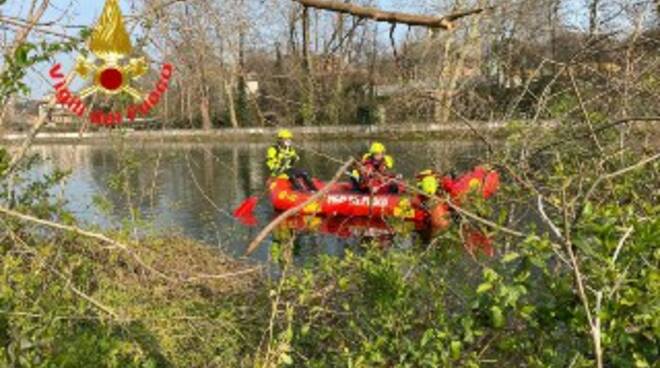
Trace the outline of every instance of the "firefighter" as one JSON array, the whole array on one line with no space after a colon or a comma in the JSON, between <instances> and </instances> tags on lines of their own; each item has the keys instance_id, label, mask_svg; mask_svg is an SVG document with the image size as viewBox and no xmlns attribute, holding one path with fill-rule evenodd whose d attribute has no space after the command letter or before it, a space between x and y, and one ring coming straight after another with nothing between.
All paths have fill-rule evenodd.
<instances>
[{"instance_id":1,"label":"firefighter","mask_svg":"<svg viewBox=\"0 0 660 368\"><path fill-rule=\"evenodd\" d=\"M356 189L363 192L377 192L383 185L387 184L389 188L389 193L399 193L399 185L395 182L390 182L393 177L400 178L399 176L395 176L391 171L394 164L394 160L391 156L387 155L385 146L379 142L374 142L371 146L368 153L363 156L358 168L354 169L350 175Z\"/></svg>"},{"instance_id":2,"label":"firefighter","mask_svg":"<svg viewBox=\"0 0 660 368\"><path fill-rule=\"evenodd\" d=\"M296 190L307 191L316 191L317 188L306 171L295 167L300 158L292 144L293 134L288 130L284 129L279 131L277 135L277 143L267 150L267 158L266 162L272 177L289 179Z\"/></svg>"},{"instance_id":3,"label":"firefighter","mask_svg":"<svg viewBox=\"0 0 660 368\"><path fill-rule=\"evenodd\" d=\"M419 203L429 211L429 219L433 229L438 230L443 230L449 227L451 220L451 212L449 206L438 196L442 188L440 175L432 169L421 171L417 176L417 188L422 192L416 198Z\"/></svg>"},{"instance_id":4,"label":"firefighter","mask_svg":"<svg viewBox=\"0 0 660 368\"><path fill-rule=\"evenodd\" d=\"M435 196L440 188L440 181L438 178L438 174L431 170L426 170L421 172L417 176L417 185L418 189L422 191L426 197L431 197Z\"/></svg>"}]
</instances>

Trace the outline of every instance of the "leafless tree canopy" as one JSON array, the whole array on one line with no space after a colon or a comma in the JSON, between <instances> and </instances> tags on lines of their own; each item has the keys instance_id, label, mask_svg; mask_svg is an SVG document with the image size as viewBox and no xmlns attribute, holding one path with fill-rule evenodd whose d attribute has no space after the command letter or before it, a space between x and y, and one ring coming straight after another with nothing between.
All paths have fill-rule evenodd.
<instances>
[{"instance_id":1,"label":"leafless tree canopy","mask_svg":"<svg viewBox=\"0 0 660 368\"><path fill-rule=\"evenodd\" d=\"M365 123L450 122L458 119L491 120L555 118L569 100L576 99L572 83L588 85L582 98L598 101L600 114L607 117L657 115L657 66L659 36L658 1L570 1L562 0L472 1L368 2L343 2L324 0L267 1L233 0L220 2L136 0L124 13L138 43L135 53L144 55L155 64L168 60L177 67L176 78L159 108L158 117L166 128L205 128L283 125L331 125ZM27 37L32 40L75 37L76 25L66 23L68 10L62 10L60 19L41 19L50 2L43 1L20 7L14 0L16 14L2 13L6 53Z\"/></svg>"}]
</instances>

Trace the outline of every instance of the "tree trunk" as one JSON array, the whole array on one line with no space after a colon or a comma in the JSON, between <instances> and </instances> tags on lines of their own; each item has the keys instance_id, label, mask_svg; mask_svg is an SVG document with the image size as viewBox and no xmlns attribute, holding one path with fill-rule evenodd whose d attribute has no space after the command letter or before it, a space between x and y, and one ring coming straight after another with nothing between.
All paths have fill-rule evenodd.
<instances>
[{"instance_id":1,"label":"tree trunk","mask_svg":"<svg viewBox=\"0 0 660 368\"><path fill-rule=\"evenodd\" d=\"M182 83L178 85L178 87L180 104L179 105L179 116L178 118L181 123L184 121L185 117L185 91Z\"/></svg>"},{"instance_id":2,"label":"tree trunk","mask_svg":"<svg viewBox=\"0 0 660 368\"><path fill-rule=\"evenodd\" d=\"M187 108L188 120L189 125L192 129L193 125L193 118L192 97L192 92L191 87L187 87L187 101L186 105Z\"/></svg>"},{"instance_id":3,"label":"tree trunk","mask_svg":"<svg viewBox=\"0 0 660 368\"><path fill-rule=\"evenodd\" d=\"M305 71L308 75L311 71L311 58L309 50L310 44L310 31L309 12L309 8L305 6L302 13L302 24L303 40L302 51L303 63Z\"/></svg>"},{"instance_id":4,"label":"tree trunk","mask_svg":"<svg viewBox=\"0 0 660 368\"><path fill-rule=\"evenodd\" d=\"M163 107L164 107L164 121L162 125L163 127L164 125L169 123L169 90L166 90L164 96L165 94L165 103Z\"/></svg>"},{"instance_id":5,"label":"tree trunk","mask_svg":"<svg viewBox=\"0 0 660 368\"><path fill-rule=\"evenodd\" d=\"M450 60L451 52L450 53L453 41L453 36L448 36L448 37L444 44L443 63L440 73L438 83L438 87L435 93L435 106L434 119L436 123L446 123L449 119L451 104L451 100L450 95L452 87L449 81L451 78L452 73L451 69L456 65Z\"/></svg>"},{"instance_id":6,"label":"tree trunk","mask_svg":"<svg viewBox=\"0 0 660 368\"><path fill-rule=\"evenodd\" d=\"M211 130L212 128L212 122L210 117L209 108L209 98L206 92L204 92L200 100L200 110L202 117L202 129L205 130Z\"/></svg>"},{"instance_id":7,"label":"tree trunk","mask_svg":"<svg viewBox=\"0 0 660 368\"><path fill-rule=\"evenodd\" d=\"M434 120L438 123L448 123L452 113L454 99L458 86L459 78L463 75L466 56L477 54L472 49L473 45L472 40L477 42L476 50L480 48L479 41L479 16L473 18L468 37L461 47L452 52L454 37L449 36L444 45L444 58L441 70L439 74L438 87L435 94L436 101L436 105L434 113Z\"/></svg>"},{"instance_id":8,"label":"tree trunk","mask_svg":"<svg viewBox=\"0 0 660 368\"><path fill-rule=\"evenodd\" d=\"M296 54L296 35L297 13L297 6L292 6L289 17L289 54L292 55Z\"/></svg>"},{"instance_id":9,"label":"tree trunk","mask_svg":"<svg viewBox=\"0 0 660 368\"><path fill-rule=\"evenodd\" d=\"M230 78L228 82L227 77L223 78L225 92L227 96L228 104L228 110L230 121L232 128L237 128L239 127L236 110L233 89L234 84L235 86L235 73L231 72L229 74Z\"/></svg>"},{"instance_id":10,"label":"tree trunk","mask_svg":"<svg viewBox=\"0 0 660 368\"><path fill-rule=\"evenodd\" d=\"M591 0L589 7L589 32L591 36L597 36L598 34L599 23L598 16L598 8L601 0Z\"/></svg>"}]
</instances>

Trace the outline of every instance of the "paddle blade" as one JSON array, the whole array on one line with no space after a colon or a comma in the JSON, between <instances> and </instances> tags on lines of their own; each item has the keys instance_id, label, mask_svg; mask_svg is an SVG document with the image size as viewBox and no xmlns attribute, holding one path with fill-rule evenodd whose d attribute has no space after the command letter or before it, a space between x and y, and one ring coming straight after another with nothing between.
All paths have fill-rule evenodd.
<instances>
[{"instance_id":1,"label":"paddle blade","mask_svg":"<svg viewBox=\"0 0 660 368\"><path fill-rule=\"evenodd\" d=\"M253 216L253 212L258 202L258 198L254 196L245 200L242 204L238 206L234 212L234 217L239 218L244 218Z\"/></svg>"},{"instance_id":2,"label":"paddle blade","mask_svg":"<svg viewBox=\"0 0 660 368\"><path fill-rule=\"evenodd\" d=\"M258 222L256 218L251 214L240 217L238 217L238 221L243 225L249 227L253 227L257 226Z\"/></svg>"}]
</instances>

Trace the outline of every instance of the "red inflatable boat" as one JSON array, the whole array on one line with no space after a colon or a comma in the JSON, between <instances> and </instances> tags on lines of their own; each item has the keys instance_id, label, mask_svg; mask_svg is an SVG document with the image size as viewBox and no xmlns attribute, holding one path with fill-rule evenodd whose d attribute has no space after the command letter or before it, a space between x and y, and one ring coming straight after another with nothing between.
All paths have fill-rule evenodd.
<instances>
[{"instance_id":1,"label":"red inflatable boat","mask_svg":"<svg viewBox=\"0 0 660 368\"><path fill-rule=\"evenodd\" d=\"M403 221L388 221L380 218L331 216L298 215L289 218L282 223L281 227L298 232L304 232L317 233L336 236L340 238L347 238L358 235L378 237L424 230L426 227L423 222Z\"/></svg>"},{"instance_id":2,"label":"red inflatable boat","mask_svg":"<svg viewBox=\"0 0 660 368\"><path fill-rule=\"evenodd\" d=\"M330 235L345 239L355 236L365 237L388 238L395 234L408 234L412 232L423 231L430 229L426 223L410 221L387 221L381 218L353 217L339 217L299 215L286 219L279 227L279 231L288 231ZM474 256L478 250L491 257L495 254L492 240L477 228L468 225L461 228L464 241L464 246L468 253Z\"/></svg>"},{"instance_id":3,"label":"red inflatable boat","mask_svg":"<svg viewBox=\"0 0 660 368\"><path fill-rule=\"evenodd\" d=\"M304 208L302 213L309 215L319 215L353 217L394 217L422 221L425 217L425 211L412 204L413 196L405 194L380 194L372 195L354 192L350 183L336 183L329 193L318 201L312 203ZM296 191L289 180L277 178L270 182L270 198L273 205L276 210L284 211L301 204L310 198L315 193ZM324 187L325 183L318 183L319 190Z\"/></svg>"},{"instance_id":4,"label":"red inflatable boat","mask_svg":"<svg viewBox=\"0 0 660 368\"><path fill-rule=\"evenodd\" d=\"M301 215L318 215L338 217L396 218L420 222L430 220L435 227L445 227L449 225L449 207L444 203L437 204L430 210L425 208L419 195L408 193L394 194L382 193L373 195L354 191L351 183L343 182L334 185L327 195L305 207ZM458 204L465 200L469 192L475 191L487 199L495 193L499 186L499 177L496 172L477 167L475 170L455 180L447 177L441 179L443 188ZM271 203L276 210L284 211L297 206L308 200L314 193L295 190L288 179L272 178L269 183ZM315 180L319 189L324 187L325 183Z\"/></svg>"}]
</instances>

